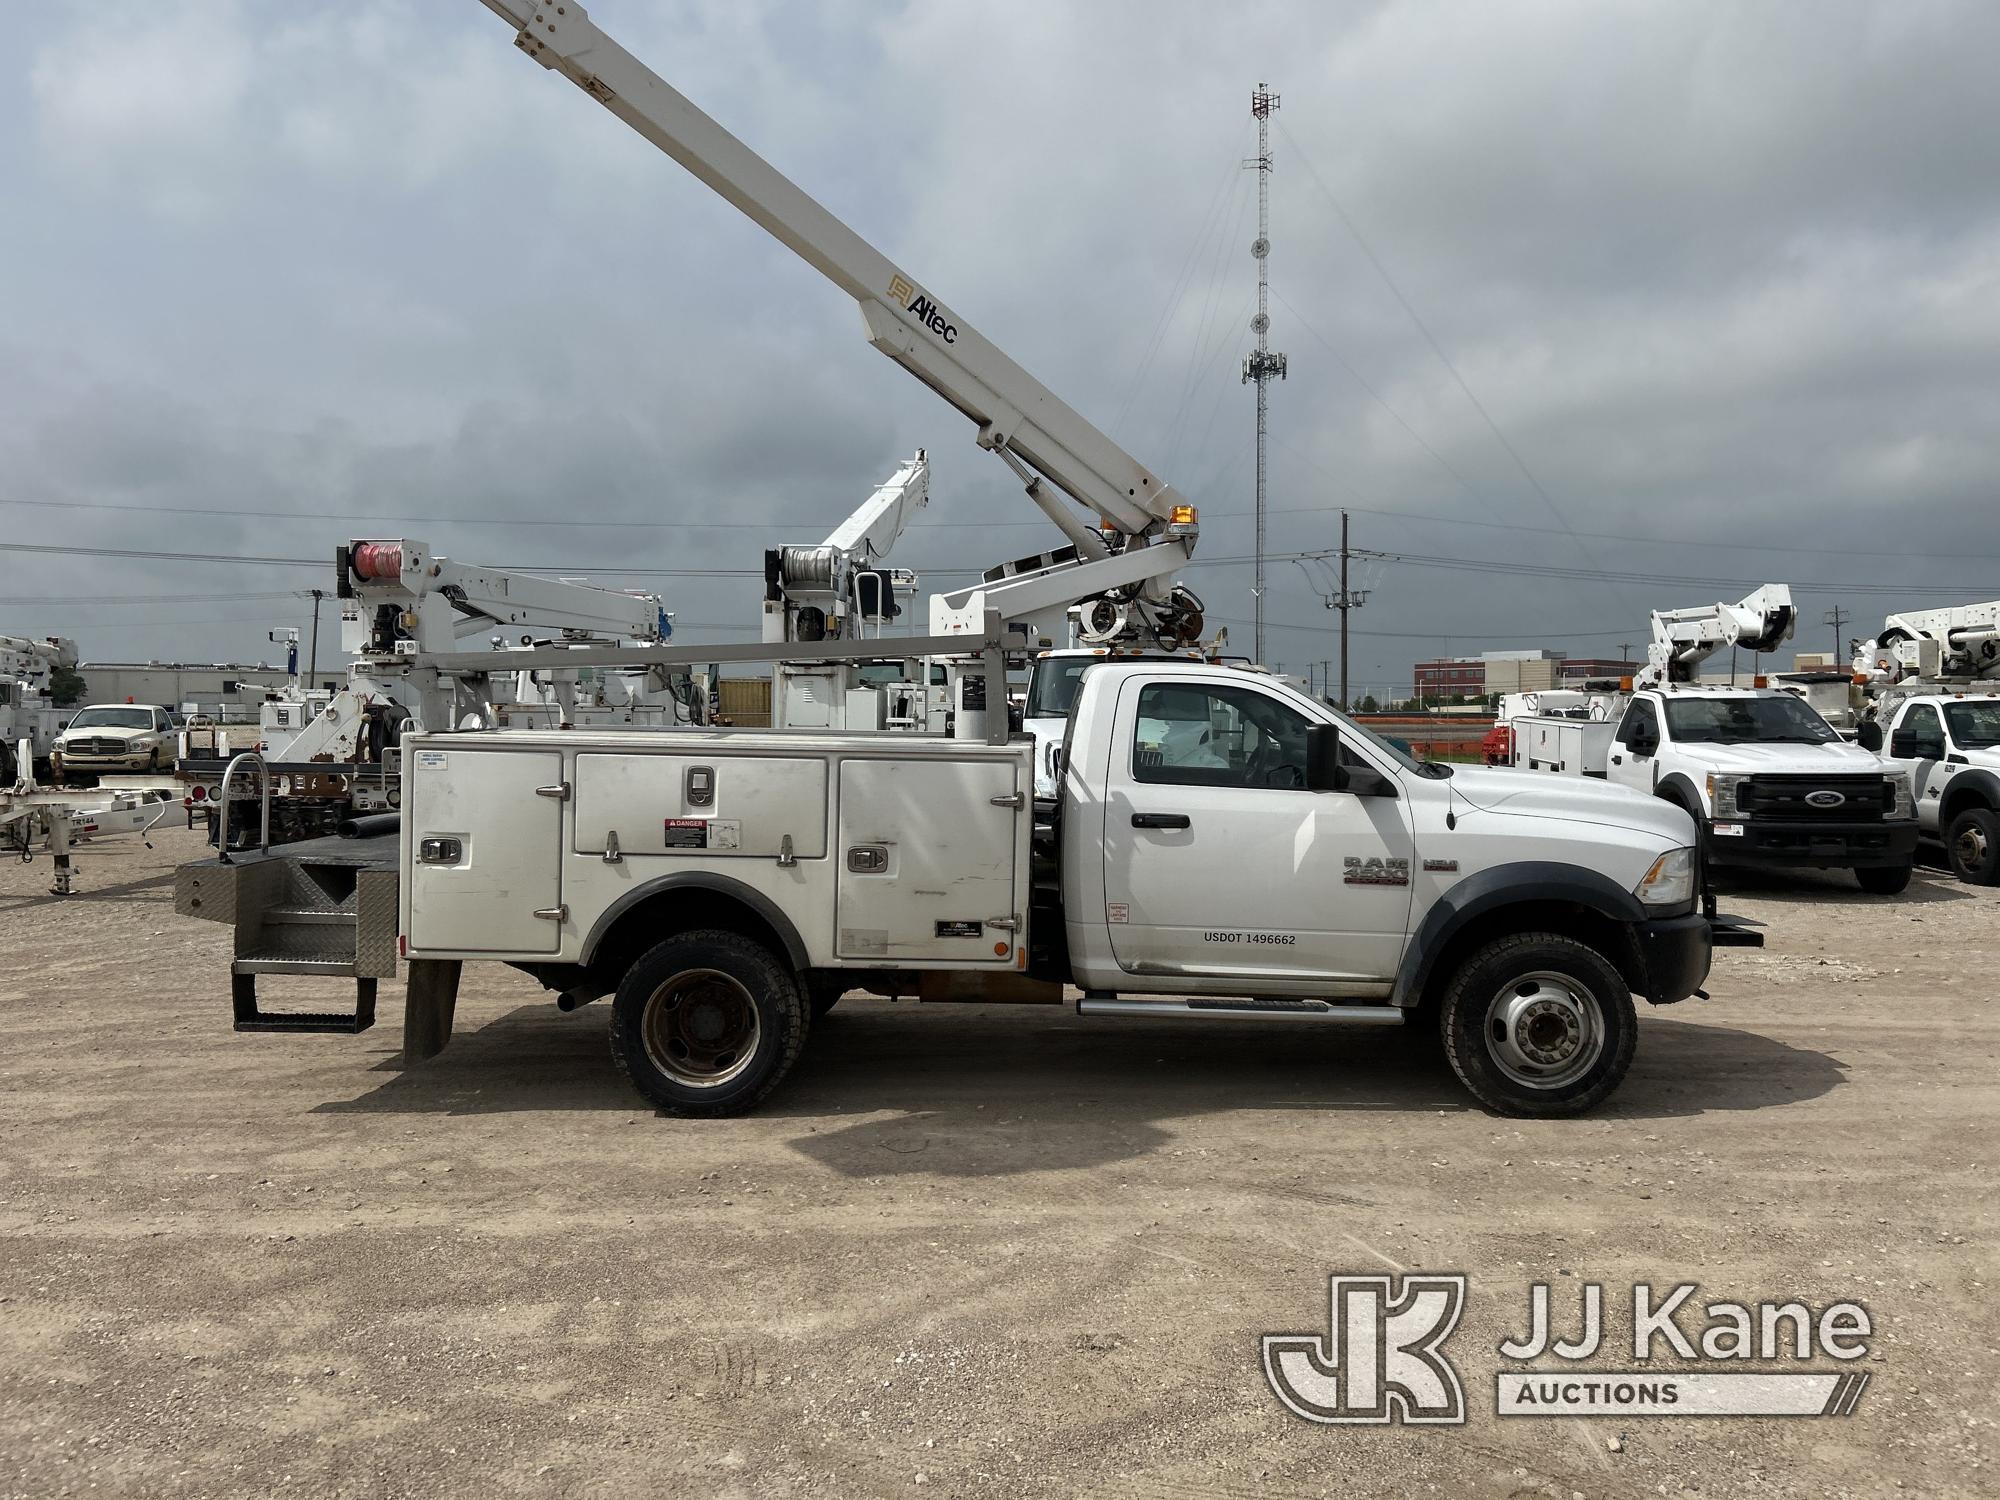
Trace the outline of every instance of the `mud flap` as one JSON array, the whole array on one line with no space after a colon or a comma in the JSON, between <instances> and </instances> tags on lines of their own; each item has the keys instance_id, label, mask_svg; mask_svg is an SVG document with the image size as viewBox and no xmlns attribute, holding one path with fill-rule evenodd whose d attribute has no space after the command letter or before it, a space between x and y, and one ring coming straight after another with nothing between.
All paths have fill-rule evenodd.
<instances>
[{"instance_id":1,"label":"mud flap","mask_svg":"<svg viewBox=\"0 0 2000 1500\"><path fill-rule=\"evenodd\" d=\"M462 964L459 960L410 960L406 992L403 1057L405 1067L428 1059L443 1051L451 1037Z\"/></svg>"}]
</instances>

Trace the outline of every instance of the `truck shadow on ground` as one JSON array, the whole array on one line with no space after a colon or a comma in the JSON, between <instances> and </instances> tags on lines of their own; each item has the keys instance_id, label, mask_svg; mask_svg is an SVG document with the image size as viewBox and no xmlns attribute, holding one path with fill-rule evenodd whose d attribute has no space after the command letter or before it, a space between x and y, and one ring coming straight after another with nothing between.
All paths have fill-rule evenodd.
<instances>
[{"instance_id":1,"label":"truck shadow on ground","mask_svg":"<svg viewBox=\"0 0 2000 1500\"><path fill-rule=\"evenodd\" d=\"M1170 1021L1085 1022L1066 1012L902 1006L854 997L817 1025L793 1076L754 1117L783 1125L795 1149L846 1176L918 1172L970 1177L1093 1166L1144 1156L1172 1139L1163 1124L1242 1108L1298 1116L1476 1109L1435 1048L1395 1027L1192 1026ZM570 1017L535 1005L514 1009L459 1035L441 1056L407 1071L393 1054L377 1066L391 1077L360 1097L320 1104L315 1113L482 1114L533 1111L645 1109L610 1062L601 1008ZM1640 1121L1779 1107L1824 1095L1844 1080L1844 1067L1826 1054L1734 1028L1644 1016L1634 1071L1596 1118Z\"/></svg>"},{"instance_id":2,"label":"truck shadow on ground","mask_svg":"<svg viewBox=\"0 0 2000 1500\"><path fill-rule=\"evenodd\" d=\"M174 885L175 873L169 873L115 885L93 888L83 885L80 877L77 889L68 897L44 894L0 899L0 912L21 911L44 907L61 907L81 911L95 902L157 903L171 904L171 893L162 889Z\"/></svg>"}]
</instances>

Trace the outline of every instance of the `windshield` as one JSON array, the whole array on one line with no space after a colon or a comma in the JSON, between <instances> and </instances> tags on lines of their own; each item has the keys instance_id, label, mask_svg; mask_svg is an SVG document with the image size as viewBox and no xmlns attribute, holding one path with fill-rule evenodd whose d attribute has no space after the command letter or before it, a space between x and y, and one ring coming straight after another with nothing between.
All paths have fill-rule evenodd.
<instances>
[{"instance_id":1,"label":"windshield","mask_svg":"<svg viewBox=\"0 0 2000 1500\"><path fill-rule=\"evenodd\" d=\"M86 707L70 721L69 728L101 727L127 729L150 729L153 725L152 712L144 707Z\"/></svg>"},{"instance_id":2,"label":"windshield","mask_svg":"<svg viewBox=\"0 0 2000 1500\"><path fill-rule=\"evenodd\" d=\"M1717 698L1669 698L1664 707L1671 738L1680 743L1832 743L1840 738L1819 714L1797 698L1782 695L1771 697Z\"/></svg>"},{"instance_id":3,"label":"windshield","mask_svg":"<svg viewBox=\"0 0 2000 1500\"><path fill-rule=\"evenodd\" d=\"M1962 747L1979 748L2000 745L2000 700L1970 702L1947 703L1944 710L1953 740Z\"/></svg>"},{"instance_id":4,"label":"windshield","mask_svg":"<svg viewBox=\"0 0 2000 1500\"><path fill-rule=\"evenodd\" d=\"M1441 762L1419 760L1396 743L1374 732L1285 682L1273 679L1272 684L1294 698L1323 712L1332 712L1344 739L1365 741L1374 749L1403 769L1435 779L1447 778L1452 774L1451 765Z\"/></svg>"},{"instance_id":5,"label":"windshield","mask_svg":"<svg viewBox=\"0 0 2000 1500\"><path fill-rule=\"evenodd\" d=\"M1028 686L1025 710L1026 718L1067 718L1073 706L1081 676L1085 669L1102 658L1086 656L1082 657L1042 657L1035 661Z\"/></svg>"}]
</instances>

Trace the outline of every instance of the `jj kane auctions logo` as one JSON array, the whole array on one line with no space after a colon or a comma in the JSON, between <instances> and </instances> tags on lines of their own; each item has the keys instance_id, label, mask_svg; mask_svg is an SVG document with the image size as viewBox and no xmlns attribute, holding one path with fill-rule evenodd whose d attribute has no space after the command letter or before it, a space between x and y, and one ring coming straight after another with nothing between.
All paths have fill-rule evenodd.
<instances>
[{"instance_id":1,"label":"jj kane auctions logo","mask_svg":"<svg viewBox=\"0 0 2000 1500\"><path fill-rule=\"evenodd\" d=\"M1548 1283L1530 1287L1526 1334L1501 1341L1496 1352L1505 1363L1495 1376L1496 1414L1505 1417L1620 1415L1846 1416L1855 1411L1870 1376L1858 1371L1745 1370L1742 1363L1798 1363L1822 1358L1846 1364L1866 1357L1874 1328L1866 1308L1855 1302L1835 1302L1816 1313L1800 1301L1694 1304L1698 1286L1679 1283L1663 1296L1643 1282L1630 1288L1629 1317L1631 1369L1576 1369L1607 1349L1606 1294L1601 1283L1585 1282L1580 1287L1574 1338L1557 1335ZM1444 1350L1466 1307L1468 1278L1456 1274L1354 1275L1331 1275L1327 1332L1265 1335L1261 1358L1268 1384L1287 1409L1310 1422L1329 1424L1464 1424L1468 1409L1459 1372ZM1547 1356L1561 1362L1553 1368L1519 1367ZM1653 1361L1670 1358L1688 1366L1662 1370Z\"/></svg>"}]
</instances>

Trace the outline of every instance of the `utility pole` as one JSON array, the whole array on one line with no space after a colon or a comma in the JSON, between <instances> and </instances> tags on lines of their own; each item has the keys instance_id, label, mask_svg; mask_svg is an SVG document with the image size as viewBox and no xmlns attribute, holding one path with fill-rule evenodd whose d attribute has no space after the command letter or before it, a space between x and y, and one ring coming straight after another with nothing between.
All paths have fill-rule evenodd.
<instances>
[{"instance_id":1,"label":"utility pole","mask_svg":"<svg viewBox=\"0 0 2000 1500\"><path fill-rule=\"evenodd\" d=\"M316 679L317 661L317 646L319 627L320 606L324 596L323 590L314 587L311 591L313 602L313 617L307 686L311 687Z\"/></svg>"},{"instance_id":2,"label":"utility pole","mask_svg":"<svg viewBox=\"0 0 2000 1500\"><path fill-rule=\"evenodd\" d=\"M1348 565L1351 552L1349 544L1349 512L1343 508L1341 515L1338 592L1326 600L1327 608L1340 611L1339 640L1340 693L1338 703L1343 710L1349 707L1349 613L1365 604L1368 591L1349 589Z\"/></svg>"},{"instance_id":3,"label":"utility pole","mask_svg":"<svg viewBox=\"0 0 2000 1500\"><path fill-rule=\"evenodd\" d=\"M1843 652L1841 631L1844 624L1851 622L1852 617L1845 614L1839 605L1837 605L1823 616L1824 623L1832 627L1834 636L1834 650L1831 664L1836 667L1840 666Z\"/></svg>"},{"instance_id":4,"label":"utility pole","mask_svg":"<svg viewBox=\"0 0 2000 1500\"><path fill-rule=\"evenodd\" d=\"M1260 82L1253 91L1250 110L1258 128L1258 155L1243 165L1258 171L1258 235L1251 248L1258 270L1257 309L1250 323L1257 340L1256 350L1243 364L1242 382L1256 384L1255 500L1254 657L1260 664L1266 660L1266 437L1268 404L1267 385L1271 377L1286 378L1286 355L1270 351L1268 336L1269 181L1272 168L1268 131L1269 115L1279 107L1279 95Z\"/></svg>"}]
</instances>

